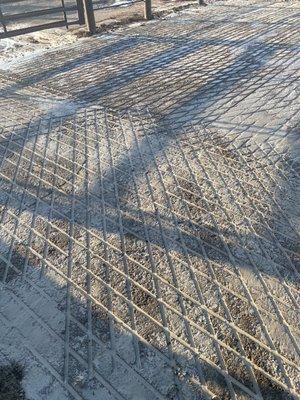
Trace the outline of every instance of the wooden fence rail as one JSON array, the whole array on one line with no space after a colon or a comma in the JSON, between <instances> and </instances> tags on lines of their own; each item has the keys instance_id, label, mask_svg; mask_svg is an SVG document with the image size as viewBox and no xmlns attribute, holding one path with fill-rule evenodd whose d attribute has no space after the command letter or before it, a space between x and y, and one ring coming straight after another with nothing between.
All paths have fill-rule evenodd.
<instances>
[{"instance_id":1,"label":"wooden fence rail","mask_svg":"<svg viewBox=\"0 0 300 400\"><path fill-rule=\"evenodd\" d=\"M78 24L83 22L78 16L78 20L72 21L68 21L67 16L67 12L73 11L78 11L78 7L77 4L66 6L65 7L64 0L61 0L61 6L54 7L46 9L42 9L9 14L5 13L1 10L1 6L6 4L13 5L16 3L21 3L26 0L0 0L0 27L2 24L4 32L0 32L0 39L10 37L16 36L24 34L38 31L46 29L66 26L67 27L72 24ZM9 29L8 24L13 22L20 21L29 21L32 19L53 15L57 15L61 14L62 18L57 17L56 21L49 22L15 29L16 28Z\"/></svg>"}]
</instances>

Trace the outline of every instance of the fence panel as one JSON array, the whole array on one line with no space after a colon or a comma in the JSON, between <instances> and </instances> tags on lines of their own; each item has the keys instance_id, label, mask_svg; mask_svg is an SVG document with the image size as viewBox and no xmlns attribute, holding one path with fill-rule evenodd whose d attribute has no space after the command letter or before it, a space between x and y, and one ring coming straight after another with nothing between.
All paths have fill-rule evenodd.
<instances>
[{"instance_id":1,"label":"fence panel","mask_svg":"<svg viewBox=\"0 0 300 400\"><path fill-rule=\"evenodd\" d=\"M44 8L40 5L38 9L35 4L28 4L28 0L0 0L0 28L2 24L3 32L0 32L0 39L38 31L51 28L64 27L68 28L69 25L84 23L83 0L75 0L66 5L64 0L58 1L56 5L49 8ZM30 26L19 27L16 23L30 23ZM68 13L71 13L76 16L69 20ZM52 20L46 22L43 20L48 19ZM12 12L16 10L18 12ZM21 10L25 8L22 12Z\"/></svg>"}]
</instances>

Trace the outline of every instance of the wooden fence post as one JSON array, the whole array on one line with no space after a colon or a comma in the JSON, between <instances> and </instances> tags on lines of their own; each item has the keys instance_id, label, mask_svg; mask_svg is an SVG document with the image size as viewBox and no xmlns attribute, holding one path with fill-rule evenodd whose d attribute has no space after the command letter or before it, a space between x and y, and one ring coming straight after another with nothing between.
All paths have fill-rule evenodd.
<instances>
[{"instance_id":1,"label":"wooden fence post","mask_svg":"<svg viewBox=\"0 0 300 400\"><path fill-rule=\"evenodd\" d=\"M0 7L0 21L3 27L4 31L4 33L7 33L7 30L3 14L1 9L1 5Z\"/></svg>"},{"instance_id":2,"label":"wooden fence post","mask_svg":"<svg viewBox=\"0 0 300 400\"><path fill-rule=\"evenodd\" d=\"M96 26L92 0L83 0L84 7L85 21L86 24L90 33L93 34L96 32Z\"/></svg>"},{"instance_id":3,"label":"wooden fence post","mask_svg":"<svg viewBox=\"0 0 300 400\"><path fill-rule=\"evenodd\" d=\"M144 15L144 16L146 20L151 20L153 18L152 11L152 7L151 0L145 0Z\"/></svg>"},{"instance_id":4,"label":"wooden fence post","mask_svg":"<svg viewBox=\"0 0 300 400\"><path fill-rule=\"evenodd\" d=\"M84 8L83 4L83 0L77 0L78 19L79 26L80 25L84 25L85 21Z\"/></svg>"}]
</instances>

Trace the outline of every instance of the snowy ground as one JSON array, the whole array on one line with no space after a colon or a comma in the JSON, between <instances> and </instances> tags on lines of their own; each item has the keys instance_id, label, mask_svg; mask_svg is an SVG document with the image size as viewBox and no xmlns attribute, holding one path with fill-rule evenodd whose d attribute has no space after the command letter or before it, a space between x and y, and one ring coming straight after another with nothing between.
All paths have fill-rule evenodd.
<instances>
[{"instance_id":1,"label":"snowy ground","mask_svg":"<svg viewBox=\"0 0 300 400\"><path fill-rule=\"evenodd\" d=\"M79 39L60 48L55 31L45 34L53 48L43 48L43 44L33 43L27 54L7 51L0 66L1 99L0 104L0 277L3 281L0 293L0 365L15 361L24 366L22 385L28 399L142 400L153 399L257 399L280 400L300 398L299 303L300 230L299 61L299 2L245 2L229 1L181 12L150 23L132 25L98 37Z\"/></svg>"}]
</instances>

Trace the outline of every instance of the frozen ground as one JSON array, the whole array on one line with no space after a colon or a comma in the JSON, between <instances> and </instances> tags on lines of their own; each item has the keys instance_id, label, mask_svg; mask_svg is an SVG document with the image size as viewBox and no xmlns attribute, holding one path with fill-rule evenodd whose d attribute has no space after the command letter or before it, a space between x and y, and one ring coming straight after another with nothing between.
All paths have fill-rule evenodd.
<instances>
[{"instance_id":1,"label":"frozen ground","mask_svg":"<svg viewBox=\"0 0 300 400\"><path fill-rule=\"evenodd\" d=\"M63 47L82 39L86 34L86 27L72 24L67 29L61 28L35 32L26 35L3 39L0 41L0 65L1 69L10 69L13 63L17 63L25 58L33 60L37 56L50 49ZM94 4L94 8L96 24L99 31L107 30L130 23L134 21L141 21L137 24L143 24L144 12L144 3L140 2L135 3L130 0L104 0L100 3ZM5 15L7 15L38 10L42 10L61 6L61 0L51 1L47 0L39 2L37 7L35 0L27 0L24 2L18 2L10 4L1 5L0 10ZM15 22L7 22L7 30L20 29L29 26L33 26L62 20L65 16L61 13L54 13L56 14L38 17L31 19L27 19ZM154 14L170 13L173 9L190 6L195 4L195 0L152 0L152 9ZM71 23L78 19L78 14L74 11L68 11L66 14L68 22ZM75 5L75 0L65 1L65 7L71 7ZM3 27L0 23L0 33L3 32ZM109 6L113 6L110 8L104 8Z\"/></svg>"},{"instance_id":2,"label":"frozen ground","mask_svg":"<svg viewBox=\"0 0 300 400\"><path fill-rule=\"evenodd\" d=\"M189 10L143 25L130 26L102 36L80 40L61 48L53 48L34 57L17 55L9 67L1 69L0 132L0 278L0 365L18 362L24 368L23 387L28 399L142 400L155 399L255 399L280 400L300 398L299 299L300 232L299 97L299 2L245 2L229 1Z\"/></svg>"}]
</instances>

